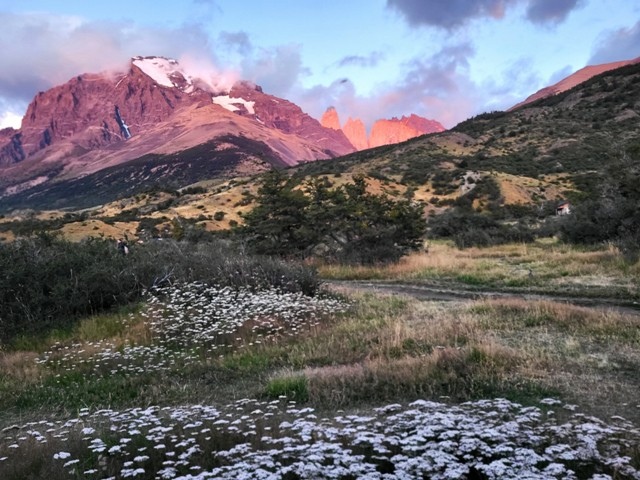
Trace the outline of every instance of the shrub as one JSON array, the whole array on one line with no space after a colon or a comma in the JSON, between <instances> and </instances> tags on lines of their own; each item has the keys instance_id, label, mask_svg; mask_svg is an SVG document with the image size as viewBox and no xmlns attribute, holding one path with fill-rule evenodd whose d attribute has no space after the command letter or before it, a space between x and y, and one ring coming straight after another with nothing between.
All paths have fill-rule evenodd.
<instances>
[{"instance_id":1,"label":"shrub","mask_svg":"<svg viewBox=\"0 0 640 480\"><path fill-rule=\"evenodd\" d=\"M194 244L169 240L155 241L142 245L134 245L126 256L119 253L112 242L100 239L91 239L76 244L50 236L41 236L0 245L0 342L10 341L24 332L37 333L70 327L78 318L139 300L146 288L177 281L199 281L214 285L259 289L275 287L284 291L314 295L320 285L314 270L300 265L289 264L277 259L248 256L236 245L221 240L214 242Z\"/></svg>"},{"instance_id":2,"label":"shrub","mask_svg":"<svg viewBox=\"0 0 640 480\"><path fill-rule=\"evenodd\" d=\"M309 398L307 380L303 373L295 373L284 376L272 378L268 383L265 390L267 397L277 399L283 396L295 401L306 402Z\"/></svg>"},{"instance_id":3,"label":"shrub","mask_svg":"<svg viewBox=\"0 0 640 480\"><path fill-rule=\"evenodd\" d=\"M604 242L611 242L618 246L625 256L630 260L637 260L640 253L640 141L636 141L628 146L622 157L609 166L605 175L594 195L581 202L572 210L572 214L562 219L561 230L563 239L574 243L593 244Z\"/></svg>"},{"instance_id":4,"label":"shrub","mask_svg":"<svg viewBox=\"0 0 640 480\"><path fill-rule=\"evenodd\" d=\"M513 224L501 223L489 214L457 209L452 209L440 215L430 218L428 225L430 236L436 238L452 238L458 248L466 248L476 246L480 247L513 242L526 242L534 240L534 233L528 226L521 222Z\"/></svg>"}]
</instances>

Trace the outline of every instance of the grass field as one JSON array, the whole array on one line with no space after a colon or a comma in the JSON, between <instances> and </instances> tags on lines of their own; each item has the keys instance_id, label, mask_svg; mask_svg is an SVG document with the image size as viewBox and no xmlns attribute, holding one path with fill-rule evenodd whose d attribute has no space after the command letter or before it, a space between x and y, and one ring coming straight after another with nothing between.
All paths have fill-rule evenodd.
<instances>
[{"instance_id":1,"label":"grass field","mask_svg":"<svg viewBox=\"0 0 640 480\"><path fill-rule=\"evenodd\" d=\"M347 288L314 298L271 290L253 291L188 284L151 292L143 304L111 314L85 319L72 329L41 337L24 336L0 351L0 477L4 479L37 478L378 478L609 478L638 478L640 466L640 316L602 309L589 309L552 301L503 300L435 302L360 292ZM582 277L601 288L631 289L637 266L623 266L615 251L563 251L561 246L540 244L458 252L443 244L430 245L430 255L416 255L393 267L344 271L322 269L325 275L406 279L453 279L463 271L482 279L481 285L507 285L506 272L526 266L536 273L522 277L533 286L546 287L534 277L545 275L547 284Z\"/></svg>"},{"instance_id":2,"label":"grass field","mask_svg":"<svg viewBox=\"0 0 640 480\"><path fill-rule=\"evenodd\" d=\"M614 247L594 249L582 248L549 239L526 244L510 244L484 248L471 248L460 250L443 241L431 241L425 245L425 251L412 254L403 258L396 264L388 266L317 265L321 276L328 279L355 280L389 280L446 284L473 288L536 292L554 295L567 295L617 298L640 302L640 262L628 263Z\"/></svg>"}]
</instances>

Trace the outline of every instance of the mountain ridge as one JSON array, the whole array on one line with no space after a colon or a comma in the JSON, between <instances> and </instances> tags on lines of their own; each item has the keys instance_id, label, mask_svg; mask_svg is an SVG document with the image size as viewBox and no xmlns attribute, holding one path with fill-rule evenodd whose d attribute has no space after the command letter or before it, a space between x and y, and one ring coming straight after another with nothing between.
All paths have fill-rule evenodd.
<instances>
[{"instance_id":1,"label":"mountain ridge","mask_svg":"<svg viewBox=\"0 0 640 480\"><path fill-rule=\"evenodd\" d=\"M92 173L100 169L126 163L147 154L167 154L210 141L221 135L244 136L262 142L274 153L270 156L275 166L292 165L302 161L332 158L355 150L342 133L326 129L292 102L264 93L259 86L240 81L225 89L200 80L176 69L177 62L159 57L134 57L127 72L116 74L81 74L45 92L38 93L30 104L19 130L3 130L0 136L0 167L3 174L0 183L0 193L11 194L11 188L28 189L31 185L69 179ZM122 128L124 122L131 137L124 136ZM242 152L238 152L238 163L243 163Z\"/></svg>"},{"instance_id":2,"label":"mountain ridge","mask_svg":"<svg viewBox=\"0 0 640 480\"><path fill-rule=\"evenodd\" d=\"M324 127L343 132L355 148L360 151L365 149L402 142L421 135L445 131L445 127L436 120L432 120L413 114L399 118L395 117L388 119L378 119L373 123L370 134L367 136L365 124L360 119L350 117L342 127L336 107L330 106L324 113L320 121Z\"/></svg>"},{"instance_id":3,"label":"mountain ridge","mask_svg":"<svg viewBox=\"0 0 640 480\"><path fill-rule=\"evenodd\" d=\"M382 146L319 162L311 162L298 166L292 174L306 176L333 175L338 183L352 175L363 175L376 181L376 188L405 195L426 202L427 211L439 211L459 196L480 191L474 188L486 178L494 178L501 188L489 202L511 204L534 204L538 202L563 200L578 201L606 179L604 169L611 161L617 161L620 152L640 141L640 64L632 64L594 76L569 90L537 100L513 111L485 113L469 119L444 132L424 135L398 144ZM0 200L0 210L48 205L69 208L82 199L83 205L90 205L97 188L113 179L130 186L134 173L120 174L114 169L108 175L100 169L80 188L70 179L68 186L78 198L65 198L62 190L53 192L46 182ZM137 164L157 171L168 170L180 155L164 151L142 160ZM269 158L266 142L251 143L253 171L272 169L274 158ZM229 148L229 155L238 155L238 137L231 136L207 148L210 152ZM206 158L208 154L196 149L191 157L180 160L185 167ZM230 179L238 172L238 163L226 162L225 178ZM166 182L169 178L155 177L152 171L144 182ZM486 208L488 200L475 199L473 206L478 209ZM204 109L192 107L189 115L205 115ZM187 123L181 135L197 134ZM184 182L197 182L197 178L183 174ZM246 116L236 115L237 122L248 121ZM243 174L251 175L251 169L243 169ZM101 194L99 204L109 198Z\"/></svg>"},{"instance_id":4,"label":"mountain ridge","mask_svg":"<svg viewBox=\"0 0 640 480\"><path fill-rule=\"evenodd\" d=\"M530 95L524 100L509 108L508 111L511 111L540 99L549 97L568 90L582 83L599 74L625 66L640 62L640 57L633 59L594 65L588 65L580 69L552 85L545 87Z\"/></svg>"}]
</instances>

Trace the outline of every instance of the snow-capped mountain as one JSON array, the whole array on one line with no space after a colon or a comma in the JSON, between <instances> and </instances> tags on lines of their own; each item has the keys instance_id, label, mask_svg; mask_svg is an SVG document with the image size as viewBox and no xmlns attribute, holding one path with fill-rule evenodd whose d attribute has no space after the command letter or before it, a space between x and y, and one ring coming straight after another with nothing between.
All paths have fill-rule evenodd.
<instances>
[{"instance_id":1,"label":"snow-capped mountain","mask_svg":"<svg viewBox=\"0 0 640 480\"><path fill-rule=\"evenodd\" d=\"M302 161L326 159L355 151L343 133L326 128L289 101L264 93L260 87L243 81L231 81L222 77L204 78L197 76L174 60L161 57L133 57L126 72L77 75L64 84L37 94L29 106L19 130L6 129L0 132L0 203L4 196L65 180L82 177L106 168L113 168L148 155L172 155L179 161L181 152L209 142L217 142L217 147L198 161L219 167L221 162L225 163L224 173L231 176L240 170L267 168L273 165L293 165ZM230 160L227 144L235 138L234 161ZM239 145L246 140L253 146L244 153Z\"/></svg>"}]
</instances>

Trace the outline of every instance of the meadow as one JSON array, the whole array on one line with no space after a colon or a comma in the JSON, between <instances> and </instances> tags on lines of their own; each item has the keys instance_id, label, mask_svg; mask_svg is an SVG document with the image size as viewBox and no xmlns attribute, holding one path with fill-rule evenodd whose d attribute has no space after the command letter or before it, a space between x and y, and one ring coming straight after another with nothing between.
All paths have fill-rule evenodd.
<instances>
[{"instance_id":1,"label":"meadow","mask_svg":"<svg viewBox=\"0 0 640 480\"><path fill-rule=\"evenodd\" d=\"M531 301L515 298L425 302L408 296L363 292L347 286L310 292L272 287L262 283L219 285L189 280L147 289L138 303L78 320L72 327L45 335L25 335L3 346L0 356L0 477L4 479L129 478L282 478L289 479L328 478L351 479L447 478L640 479L640 376L640 316L633 312L576 306L552 299ZM332 270L334 277L434 280L463 285L462 272L496 288L510 284L506 271L545 292L553 285L579 292L572 279L583 278L587 297L615 291L617 297L632 300L638 265L626 265L614 250L577 250L555 245L516 245L471 251L430 244L428 253L409 257L394 267ZM319 267L322 275L330 276L330 267Z\"/></svg>"},{"instance_id":2,"label":"meadow","mask_svg":"<svg viewBox=\"0 0 640 480\"><path fill-rule=\"evenodd\" d=\"M360 266L317 263L317 267L321 276L326 279L349 280L391 280L401 282L440 284L470 290L474 289L537 293L559 296L565 295L626 300L630 303L640 302L640 261L628 262L614 245L590 247L572 245L547 238L528 243L514 243L481 248L458 249L449 241L430 240L425 246L424 251L407 255L393 265L377 266Z\"/></svg>"}]
</instances>

